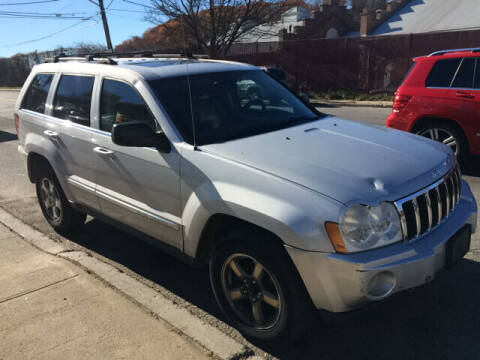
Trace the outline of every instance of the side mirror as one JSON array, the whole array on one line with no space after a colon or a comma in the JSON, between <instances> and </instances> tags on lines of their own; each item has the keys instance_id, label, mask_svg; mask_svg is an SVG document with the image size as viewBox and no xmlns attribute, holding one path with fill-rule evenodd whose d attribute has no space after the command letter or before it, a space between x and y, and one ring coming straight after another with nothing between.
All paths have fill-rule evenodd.
<instances>
[{"instance_id":1,"label":"side mirror","mask_svg":"<svg viewBox=\"0 0 480 360\"><path fill-rule=\"evenodd\" d=\"M156 147L160 152L169 153L171 150L171 145L166 135L162 132L156 132L148 125L142 122L126 122L124 123L118 123L113 125L111 134L112 142L120 146L139 147Z\"/></svg>"}]
</instances>

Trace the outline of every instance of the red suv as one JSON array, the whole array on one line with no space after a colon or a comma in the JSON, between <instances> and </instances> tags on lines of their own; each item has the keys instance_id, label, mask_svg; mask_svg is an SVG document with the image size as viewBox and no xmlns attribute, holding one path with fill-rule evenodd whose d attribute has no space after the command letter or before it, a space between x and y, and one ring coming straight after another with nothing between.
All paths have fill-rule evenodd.
<instances>
[{"instance_id":1,"label":"red suv","mask_svg":"<svg viewBox=\"0 0 480 360\"><path fill-rule=\"evenodd\" d=\"M387 119L387 126L398 129L411 132L442 142L451 147L459 159L465 159L469 153L474 154L480 154L480 48L475 49L461 49L438 51L428 56L415 58L414 64L396 93L392 113Z\"/></svg>"}]
</instances>

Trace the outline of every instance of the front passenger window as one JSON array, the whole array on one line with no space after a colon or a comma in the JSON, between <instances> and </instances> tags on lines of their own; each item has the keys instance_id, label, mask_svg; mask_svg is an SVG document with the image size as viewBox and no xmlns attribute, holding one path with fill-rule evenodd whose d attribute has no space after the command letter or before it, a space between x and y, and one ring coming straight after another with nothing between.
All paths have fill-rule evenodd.
<instances>
[{"instance_id":1,"label":"front passenger window","mask_svg":"<svg viewBox=\"0 0 480 360\"><path fill-rule=\"evenodd\" d=\"M150 125L154 130L156 128L154 119L145 102L138 92L129 85L119 81L105 79L103 83L101 95L100 114L100 129L104 131L111 132L113 124L131 121L140 121Z\"/></svg>"},{"instance_id":2,"label":"front passenger window","mask_svg":"<svg viewBox=\"0 0 480 360\"><path fill-rule=\"evenodd\" d=\"M90 118L91 100L94 81L94 77L90 76L84 76L62 75L55 95L53 116L63 120L67 120L87 126L90 126Z\"/></svg>"}]
</instances>

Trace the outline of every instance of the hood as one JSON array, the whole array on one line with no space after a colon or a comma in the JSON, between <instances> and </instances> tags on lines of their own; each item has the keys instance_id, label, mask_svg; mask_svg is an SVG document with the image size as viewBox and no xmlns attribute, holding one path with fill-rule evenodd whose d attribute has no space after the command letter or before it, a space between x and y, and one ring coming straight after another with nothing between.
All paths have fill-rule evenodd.
<instances>
[{"instance_id":1,"label":"hood","mask_svg":"<svg viewBox=\"0 0 480 360\"><path fill-rule=\"evenodd\" d=\"M413 193L431 184L443 176L455 163L454 155L447 146L419 136L379 126L363 124L334 117L326 117L317 121L286 129L219 144L214 144L200 147L205 151L247 165L306 187L343 203L358 202L366 204L373 204L386 200L394 201Z\"/></svg>"}]
</instances>

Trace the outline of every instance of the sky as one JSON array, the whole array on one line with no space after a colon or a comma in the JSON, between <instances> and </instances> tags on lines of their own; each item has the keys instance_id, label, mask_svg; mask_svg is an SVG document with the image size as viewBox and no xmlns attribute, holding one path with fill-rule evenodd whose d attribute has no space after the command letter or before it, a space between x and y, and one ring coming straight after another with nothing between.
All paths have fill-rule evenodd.
<instances>
[{"instance_id":1,"label":"sky","mask_svg":"<svg viewBox=\"0 0 480 360\"><path fill-rule=\"evenodd\" d=\"M24 53L34 51L50 50L60 46L68 47L80 42L95 43L106 45L105 35L98 7L87 0L0 0L0 53L0 57L8 57L17 53ZM145 30L155 25L143 19L145 15L145 8L134 3L150 5L150 0L104 0L111 36L112 42L114 46L135 35L141 36ZM61 16L42 18L45 14L61 14ZM30 13L26 18L24 14L17 13ZM10 15L15 11L15 17Z\"/></svg>"}]
</instances>

